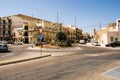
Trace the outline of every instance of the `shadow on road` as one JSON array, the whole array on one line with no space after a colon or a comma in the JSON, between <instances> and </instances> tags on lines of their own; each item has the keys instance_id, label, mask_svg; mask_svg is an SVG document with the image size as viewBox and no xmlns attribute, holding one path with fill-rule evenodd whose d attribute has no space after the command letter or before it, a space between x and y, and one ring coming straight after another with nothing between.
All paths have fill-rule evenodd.
<instances>
[{"instance_id":1,"label":"shadow on road","mask_svg":"<svg viewBox=\"0 0 120 80\"><path fill-rule=\"evenodd\" d=\"M0 51L0 53L10 53L12 51Z\"/></svg>"}]
</instances>

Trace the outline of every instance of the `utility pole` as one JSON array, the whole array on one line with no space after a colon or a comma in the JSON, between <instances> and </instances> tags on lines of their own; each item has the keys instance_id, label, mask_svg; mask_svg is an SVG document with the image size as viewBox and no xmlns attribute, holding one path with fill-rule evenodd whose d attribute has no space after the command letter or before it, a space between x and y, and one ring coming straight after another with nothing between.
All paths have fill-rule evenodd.
<instances>
[{"instance_id":1,"label":"utility pole","mask_svg":"<svg viewBox=\"0 0 120 80\"><path fill-rule=\"evenodd\" d=\"M56 38L56 49L58 46L58 39L57 35L59 30L59 12L57 12L57 27Z\"/></svg>"},{"instance_id":2,"label":"utility pole","mask_svg":"<svg viewBox=\"0 0 120 80\"><path fill-rule=\"evenodd\" d=\"M59 12L57 12L57 23L59 23Z\"/></svg>"},{"instance_id":3,"label":"utility pole","mask_svg":"<svg viewBox=\"0 0 120 80\"><path fill-rule=\"evenodd\" d=\"M101 31L101 22L99 25Z\"/></svg>"},{"instance_id":4,"label":"utility pole","mask_svg":"<svg viewBox=\"0 0 120 80\"><path fill-rule=\"evenodd\" d=\"M74 21L75 29L75 36L74 34L75 40L75 47L76 45L76 16L75 18L75 23Z\"/></svg>"}]
</instances>

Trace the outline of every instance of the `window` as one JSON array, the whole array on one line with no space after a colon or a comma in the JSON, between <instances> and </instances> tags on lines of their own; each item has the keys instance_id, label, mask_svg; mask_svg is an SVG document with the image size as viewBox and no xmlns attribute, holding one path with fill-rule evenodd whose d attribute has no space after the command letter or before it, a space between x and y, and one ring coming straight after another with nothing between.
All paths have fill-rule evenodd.
<instances>
[{"instance_id":1,"label":"window","mask_svg":"<svg viewBox=\"0 0 120 80\"><path fill-rule=\"evenodd\" d=\"M9 29L12 27L9 25L8 28Z\"/></svg>"},{"instance_id":2,"label":"window","mask_svg":"<svg viewBox=\"0 0 120 80\"><path fill-rule=\"evenodd\" d=\"M10 18L8 21L9 24L12 24L12 20Z\"/></svg>"},{"instance_id":3,"label":"window","mask_svg":"<svg viewBox=\"0 0 120 80\"><path fill-rule=\"evenodd\" d=\"M28 26L25 26L24 29L27 30L28 30Z\"/></svg>"},{"instance_id":4,"label":"window","mask_svg":"<svg viewBox=\"0 0 120 80\"><path fill-rule=\"evenodd\" d=\"M110 37L110 41L113 41L114 38L112 37Z\"/></svg>"},{"instance_id":5,"label":"window","mask_svg":"<svg viewBox=\"0 0 120 80\"><path fill-rule=\"evenodd\" d=\"M118 41L118 38L115 38L115 41Z\"/></svg>"},{"instance_id":6,"label":"window","mask_svg":"<svg viewBox=\"0 0 120 80\"><path fill-rule=\"evenodd\" d=\"M28 36L28 32L26 32L25 31L24 36Z\"/></svg>"},{"instance_id":7,"label":"window","mask_svg":"<svg viewBox=\"0 0 120 80\"><path fill-rule=\"evenodd\" d=\"M7 21L3 20L3 24L6 24L6 22Z\"/></svg>"}]
</instances>

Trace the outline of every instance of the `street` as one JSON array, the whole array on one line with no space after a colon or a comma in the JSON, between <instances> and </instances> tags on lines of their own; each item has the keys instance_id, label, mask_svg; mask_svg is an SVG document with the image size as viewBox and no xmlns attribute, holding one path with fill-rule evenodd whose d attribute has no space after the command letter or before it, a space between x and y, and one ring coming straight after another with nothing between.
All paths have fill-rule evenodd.
<instances>
[{"instance_id":1,"label":"street","mask_svg":"<svg viewBox=\"0 0 120 80\"><path fill-rule=\"evenodd\" d=\"M97 47L81 46L81 45L79 46L81 49L70 51L70 53L74 53L73 54L58 56L53 56L45 58L28 61L14 64L8 65L0 66L0 80L118 80L114 78L112 78L104 75L102 74L110 69L120 66L120 49L113 49ZM29 50L24 50L27 51ZM62 50L61 53L62 55Z\"/></svg>"}]
</instances>

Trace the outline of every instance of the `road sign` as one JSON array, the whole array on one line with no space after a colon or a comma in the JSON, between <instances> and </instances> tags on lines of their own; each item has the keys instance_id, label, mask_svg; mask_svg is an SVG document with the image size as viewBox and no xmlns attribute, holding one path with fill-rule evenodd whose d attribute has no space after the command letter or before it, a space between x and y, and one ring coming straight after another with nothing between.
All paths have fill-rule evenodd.
<instances>
[{"instance_id":1,"label":"road sign","mask_svg":"<svg viewBox=\"0 0 120 80\"><path fill-rule=\"evenodd\" d=\"M42 40L44 36L41 34L39 36L40 41L41 40Z\"/></svg>"},{"instance_id":2,"label":"road sign","mask_svg":"<svg viewBox=\"0 0 120 80\"><path fill-rule=\"evenodd\" d=\"M43 32L43 28L40 28L38 29L41 34Z\"/></svg>"}]
</instances>

